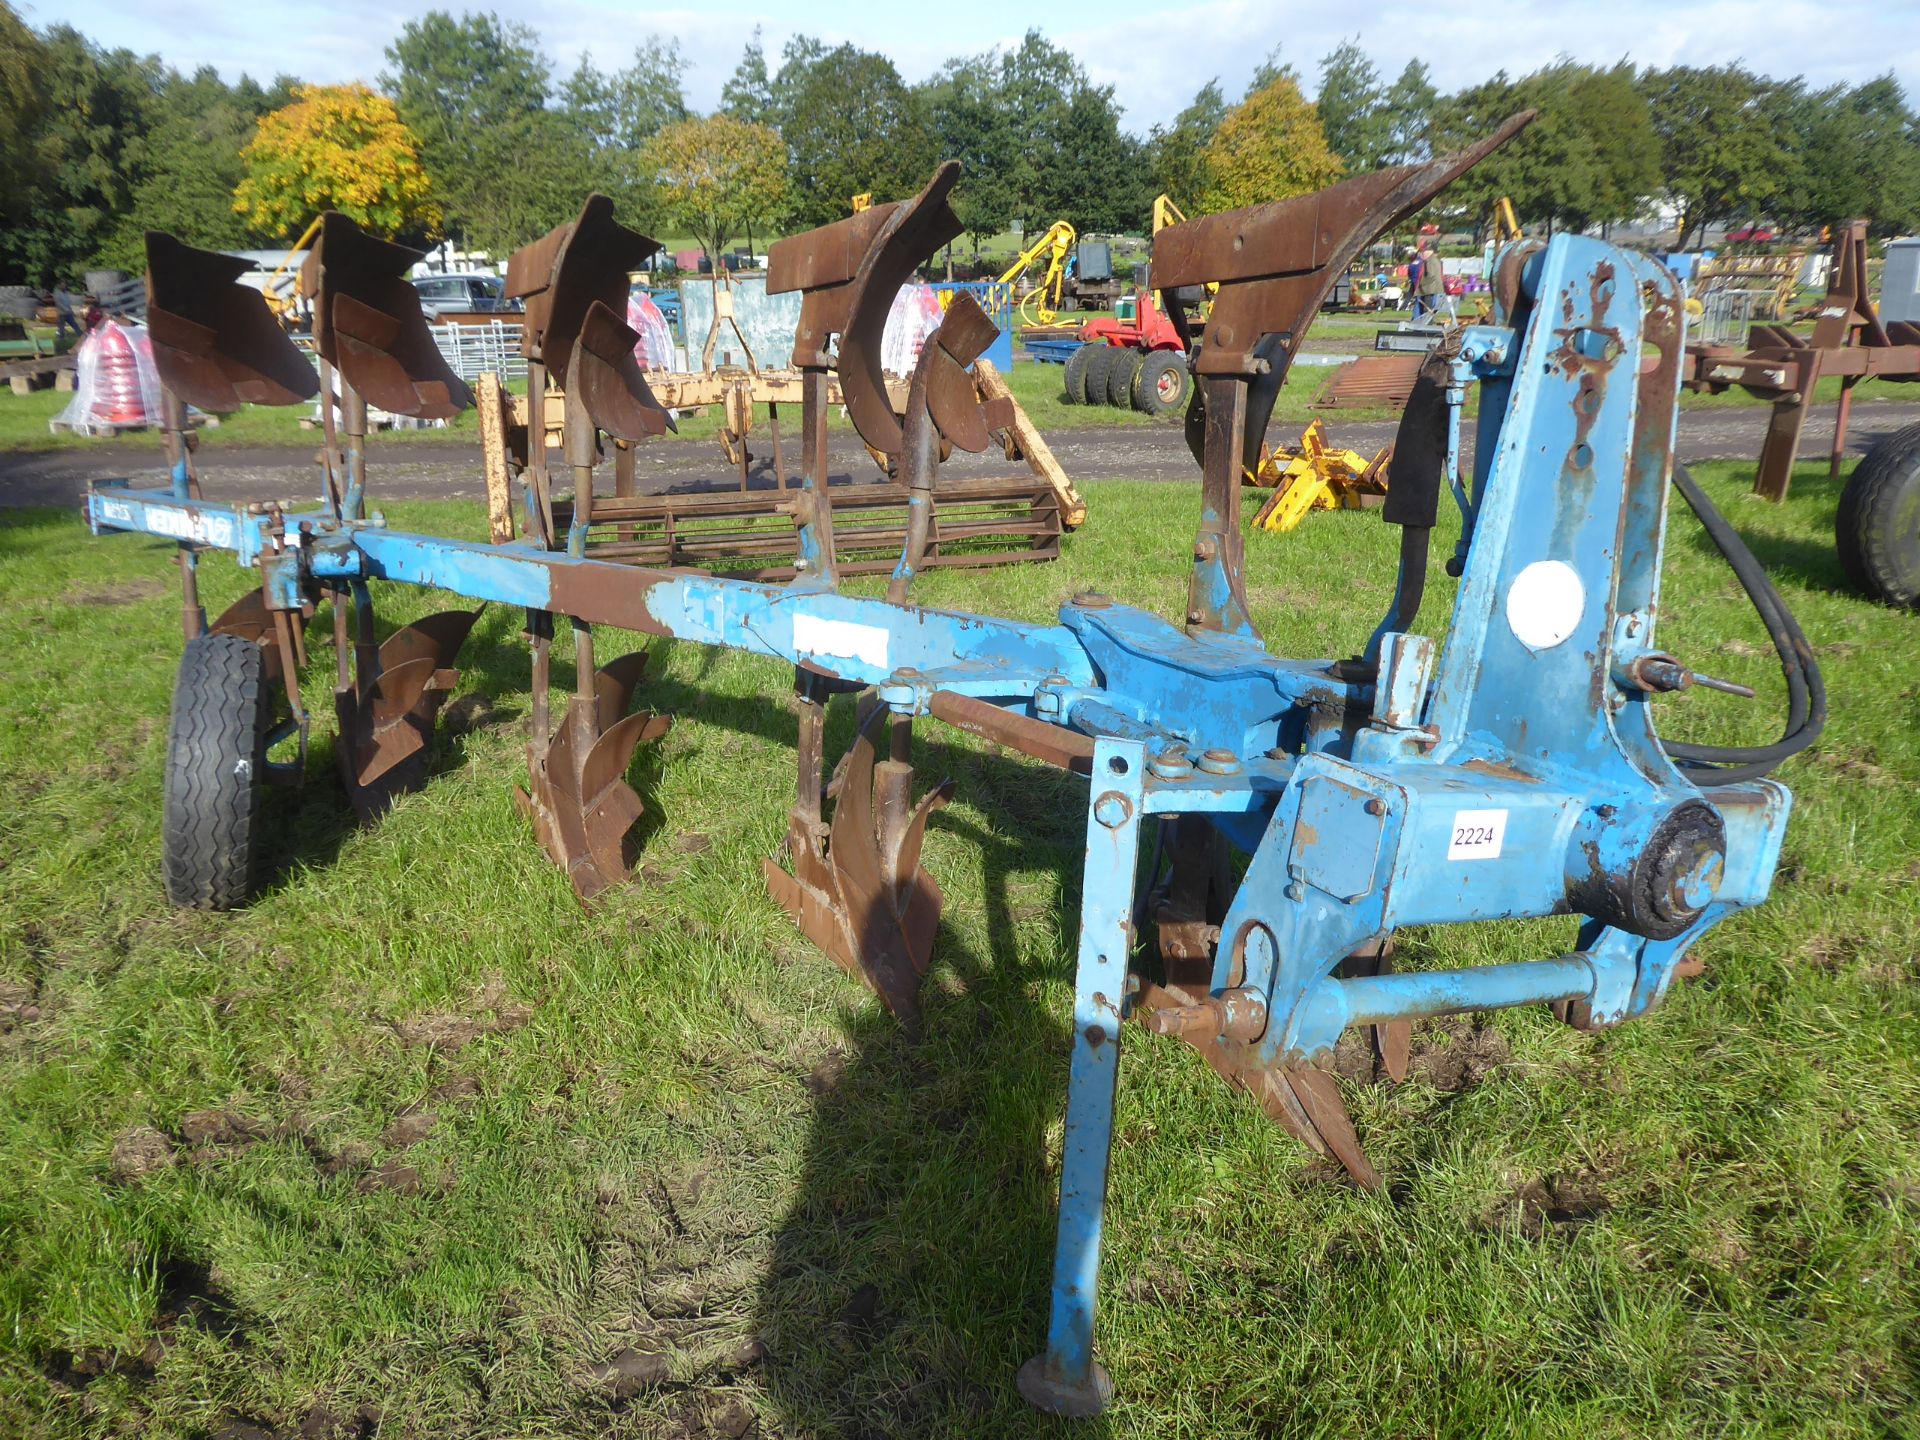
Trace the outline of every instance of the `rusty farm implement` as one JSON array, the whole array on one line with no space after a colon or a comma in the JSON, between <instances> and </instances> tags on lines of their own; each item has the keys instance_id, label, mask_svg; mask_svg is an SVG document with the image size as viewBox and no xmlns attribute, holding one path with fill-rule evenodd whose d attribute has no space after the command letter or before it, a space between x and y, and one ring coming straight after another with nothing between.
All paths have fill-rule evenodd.
<instances>
[{"instance_id":1,"label":"rusty farm implement","mask_svg":"<svg viewBox=\"0 0 1920 1440\"><path fill-rule=\"evenodd\" d=\"M1325 1064L1345 1029L1370 1032L1390 1074L1404 1072L1409 1022L1462 1011L1545 1004L1580 1028L1607 1027L1654 1011L1700 935L1769 894L1791 799L1765 772L1818 730L1804 709L1780 744L1755 752L1663 746L1652 722L1656 695L1705 681L1655 641L1684 322L1679 285L1661 268L1599 241L1571 235L1505 252L1494 309L1423 386L1482 389L1472 487L1451 486L1461 407L1418 395L1407 411L1383 516L1403 537L1391 610L1357 654L1337 661L1273 656L1249 617L1242 567L1241 479L1295 346L1349 256L1519 129L1521 116L1469 152L1167 229L1155 257L1161 286L1220 286L1194 365L1200 398L1189 429L1204 472L1189 601L1177 621L1084 593L1043 626L913 604L942 447L981 443L1000 419L969 381L982 322L960 302L920 358L902 412L888 402L876 351L891 288L950 231L946 166L922 194L795 239L777 268L806 294L796 358L811 388L836 366L861 436L898 461L910 500L886 597L841 590L817 424L806 429L794 579L780 585L636 563L618 549L627 511L592 490L598 447L664 424L598 278L636 244L601 200L514 271L531 303L538 363L566 376L570 511L530 456L521 536L486 544L397 531L364 519L352 416L362 383L405 405L452 404L452 387L417 368L404 306L366 276L398 259L372 242L324 234L313 276L347 403L345 489L312 513L199 503L189 488L96 487L86 501L90 524L233 553L260 576L259 604L292 682L300 616L322 597L358 620L373 582L432 586L527 612L536 662L528 805L544 844L584 896L627 877L622 833L637 810L625 756L665 721L630 711L639 661L596 667L592 640L601 626L741 650L790 664L798 697L798 780L784 860L767 860L768 888L806 933L908 1025L921 1024L919 984L938 956L942 891L920 860L925 825L950 791L916 784L912 730L928 716L1088 779L1071 1056L1050 1331L1019 1385L1044 1410L1091 1415L1112 1389L1093 1352L1101 1238L1121 1039L1128 1026L1184 1039L1279 1123L1369 1187L1379 1183ZM155 266L155 304L179 322L165 370L178 395L206 373L268 400L312 387L268 337L215 268L188 294ZM260 776L225 763L259 745L265 720L260 662L235 686L193 680L208 646L263 648L236 635L194 634L176 700L171 763L219 786L229 809L250 805ZM343 750L374 766L441 688L450 623L390 651L342 629ZM1397 973L1387 959L1399 928L1554 915L1582 917L1572 949L1524 962ZM1463 514L1460 584L1444 645L1416 633L1432 531L1449 496ZM575 634L577 688L556 720L543 655L562 617ZM831 785L823 716L835 694L858 695L856 736ZM1798 636L1762 575L1730 553L1771 627ZM1788 680L1802 700L1819 675L1800 657Z\"/></svg>"},{"instance_id":2,"label":"rusty farm implement","mask_svg":"<svg viewBox=\"0 0 1920 1440\"><path fill-rule=\"evenodd\" d=\"M951 421L977 410L988 420L939 431L940 461L956 446L975 453L996 447L1026 463L1024 473L958 479L928 471L924 455L903 456L896 412L908 413L912 380L883 375L879 332L862 337L844 356L834 354L835 320L858 284L874 324L883 330L894 295L928 256L917 247L949 238L957 223L944 200L958 172L943 168L915 203L878 205L770 248L769 292L801 294L801 313L789 368L644 376L654 410L712 405L722 412L721 442L738 474L737 489L640 495L635 484L635 440L600 426L613 447L614 493L587 505L593 555L658 566L692 566L754 579L788 579L818 560L801 553L798 508L818 503L838 514L832 533L838 574L883 573L893 568L912 527L924 518L926 534L915 541L917 567L994 565L1057 557L1061 538L1086 520L1085 502L983 353L998 333L970 298L957 302L961 315L927 349L971 346L959 363L972 397L939 392ZM507 291L528 301L524 346L531 364L539 365L546 292L559 282L553 265L568 267L567 286L591 286L617 319L630 271L642 262L655 243L617 225L605 197L595 197L577 220L517 254L508 268ZM550 375L562 388L545 392L541 424L529 398L508 395L493 377L482 377L479 400L493 534L503 541L515 535L514 482L533 488L544 522L555 520L543 442L579 431L568 375L548 363L529 376ZM830 483L826 448L829 410L843 403L883 476L879 481ZM747 438L761 404L768 410L775 490L750 488ZM803 470L815 477L812 488L790 487L779 407L798 403ZM901 269L891 226L908 211L920 217L911 260ZM849 359L863 368L849 383L842 373ZM869 260L890 262L884 271L865 268Z\"/></svg>"}]
</instances>

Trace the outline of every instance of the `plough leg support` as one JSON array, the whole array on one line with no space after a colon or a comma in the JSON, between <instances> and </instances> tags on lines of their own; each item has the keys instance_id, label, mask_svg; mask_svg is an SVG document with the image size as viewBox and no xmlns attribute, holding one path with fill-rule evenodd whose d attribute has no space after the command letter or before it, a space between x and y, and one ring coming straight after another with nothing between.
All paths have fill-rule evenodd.
<instances>
[{"instance_id":1,"label":"plough leg support","mask_svg":"<svg viewBox=\"0 0 1920 1440\"><path fill-rule=\"evenodd\" d=\"M802 712L799 745L799 791L789 828L790 873L771 857L762 865L771 896L791 914L805 935L852 975L865 981L910 1031L919 1028L921 987L945 896L919 863L928 818L952 797L951 780L912 802L911 717L891 715L876 698L863 698L857 715L857 734L835 782L832 821L822 821L820 781L826 688L801 671ZM877 735L885 727L889 758L877 760Z\"/></svg>"},{"instance_id":2,"label":"plough leg support","mask_svg":"<svg viewBox=\"0 0 1920 1440\"><path fill-rule=\"evenodd\" d=\"M646 711L627 712L645 670L649 652L635 651L594 669L590 631L576 631L576 654L590 683L584 683L555 726L536 725L528 748L529 788L514 792L546 852L565 872L578 897L585 903L627 878L631 869L626 837L646 808L624 777L638 745L662 738L671 727L671 717Z\"/></svg>"},{"instance_id":3,"label":"plough leg support","mask_svg":"<svg viewBox=\"0 0 1920 1440\"><path fill-rule=\"evenodd\" d=\"M1134 742L1103 738L1095 748L1075 989L1073 1046L1062 1165L1057 1242L1046 1351L1023 1366L1018 1381L1022 1395L1038 1408L1065 1417L1091 1416L1103 1410L1113 1394L1111 1381L1092 1353L1104 1206L1117 1083L1122 1014L1133 935L1133 896L1143 797L1144 749Z\"/></svg>"},{"instance_id":4,"label":"plough leg support","mask_svg":"<svg viewBox=\"0 0 1920 1440\"><path fill-rule=\"evenodd\" d=\"M428 750L437 713L459 679L452 664L481 610L439 612L400 629L379 646L373 642L371 602L363 582L352 585L356 629L354 682L335 691L335 707L339 727L337 748L343 781L358 819L365 824L388 810L399 795L422 787L427 777Z\"/></svg>"}]
</instances>

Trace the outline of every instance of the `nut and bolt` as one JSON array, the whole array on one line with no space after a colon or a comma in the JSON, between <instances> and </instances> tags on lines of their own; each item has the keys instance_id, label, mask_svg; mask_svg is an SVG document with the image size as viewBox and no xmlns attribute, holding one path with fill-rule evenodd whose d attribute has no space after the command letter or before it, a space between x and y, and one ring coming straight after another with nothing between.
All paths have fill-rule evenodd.
<instances>
[{"instance_id":1,"label":"nut and bolt","mask_svg":"<svg viewBox=\"0 0 1920 1440\"><path fill-rule=\"evenodd\" d=\"M1149 759L1149 769L1152 774L1161 779L1182 779L1191 775L1193 766L1184 749L1173 745L1158 752Z\"/></svg>"},{"instance_id":2,"label":"nut and bolt","mask_svg":"<svg viewBox=\"0 0 1920 1440\"><path fill-rule=\"evenodd\" d=\"M1238 758L1232 751L1219 748L1212 748L1203 752L1198 762L1199 768L1209 774L1226 775L1238 772L1241 767Z\"/></svg>"},{"instance_id":3,"label":"nut and bolt","mask_svg":"<svg viewBox=\"0 0 1920 1440\"><path fill-rule=\"evenodd\" d=\"M1116 829L1125 824L1132 814L1132 806L1125 796L1116 791L1109 791L1100 796L1094 805L1093 812L1095 819L1103 826L1110 829Z\"/></svg>"}]
</instances>

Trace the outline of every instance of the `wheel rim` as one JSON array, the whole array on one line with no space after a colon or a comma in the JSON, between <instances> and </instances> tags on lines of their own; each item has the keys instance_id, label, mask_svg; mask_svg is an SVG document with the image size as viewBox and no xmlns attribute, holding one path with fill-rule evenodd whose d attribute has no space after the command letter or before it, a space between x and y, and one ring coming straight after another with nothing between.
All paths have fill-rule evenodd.
<instances>
[{"instance_id":1,"label":"wheel rim","mask_svg":"<svg viewBox=\"0 0 1920 1440\"><path fill-rule=\"evenodd\" d=\"M1177 401L1183 387L1181 374L1176 370L1169 368L1158 376L1155 383L1156 393L1161 402L1170 404Z\"/></svg>"}]
</instances>

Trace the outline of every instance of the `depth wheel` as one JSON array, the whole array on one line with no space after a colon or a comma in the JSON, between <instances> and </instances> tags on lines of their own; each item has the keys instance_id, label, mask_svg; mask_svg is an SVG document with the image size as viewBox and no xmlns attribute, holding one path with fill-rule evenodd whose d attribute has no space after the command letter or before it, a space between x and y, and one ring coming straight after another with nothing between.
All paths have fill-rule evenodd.
<instances>
[{"instance_id":1,"label":"depth wheel","mask_svg":"<svg viewBox=\"0 0 1920 1440\"><path fill-rule=\"evenodd\" d=\"M1920 424L1883 436L1854 470L1842 492L1836 518L1836 546L1841 566L1853 585L1885 604L1908 607L1920 606Z\"/></svg>"},{"instance_id":2,"label":"depth wheel","mask_svg":"<svg viewBox=\"0 0 1920 1440\"><path fill-rule=\"evenodd\" d=\"M1130 348L1119 350L1109 373L1106 401L1110 406L1123 409L1131 408L1133 389L1142 368L1144 356L1142 352Z\"/></svg>"},{"instance_id":3,"label":"depth wheel","mask_svg":"<svg viewBox=\"0 0 1920 1440\"><path fill-rule=\"evenodd\" d=\"M1067 404L1087 404L1087 371L1094 347L1083 344L1070 355L1064 366L1064 399Z\"/></svg>"},{"instance_id":4,"label":"depth wheel","mask_svg":"<svg viewBox=\"0 0 1920 1440\"><path fill-rule=\"evenodd\" d=\"M223 910L239 906L247 900L255 871L269 713L269 697L263 649L255 641L233 635L205 634L188 642L180 663L172 706L163 801L163 867L168 900L184 908Z\"/></svg>"},{"instance_id":5,"label":"depth wheel","mask_svg":"<svg viewBox=\"0 0 1920 1440\"><path fill-rule=\"evenodd\" d=\"M1145 355L1132 391L1132 401L1135 408L1146 414L1160 416L1181 413L1187 404L1191 382L1184 356L1173 350L1158 350Z\"/></svg>"}]
</instances>

